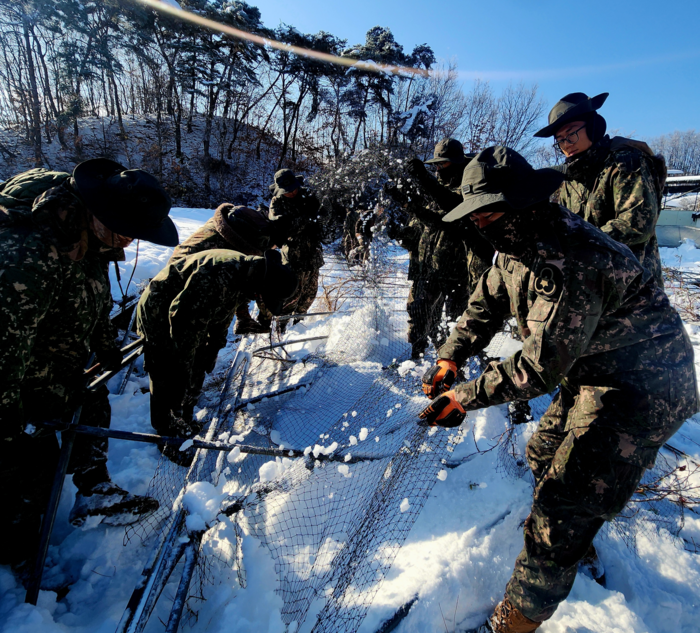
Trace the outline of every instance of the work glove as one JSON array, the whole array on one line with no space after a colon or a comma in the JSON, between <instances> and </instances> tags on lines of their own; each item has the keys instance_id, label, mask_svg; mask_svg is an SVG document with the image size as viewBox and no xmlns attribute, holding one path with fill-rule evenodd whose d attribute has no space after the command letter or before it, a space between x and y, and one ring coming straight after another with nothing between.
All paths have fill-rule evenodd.
<instances>
[{"instance_id":1,"label":"work glove","mask_svg":"<svg viewBox=\"0 0 700 633\"><path fill-rule=\"evenodd\" d=\"M406 172L420 182L429 179L429 175L425 166L423 162L419 159L414 157L407 162L405 170Z\"/></svg>"},{"instance_id":2,"label":"work glove","mask_svg":"<svg viewBox=\"0 0 700 633\"><path fill-rule=\"evenodd\" d=\"M439 359L437 364L426 371L422 379L422 387L425 394L430 398L434 398L440 394L450 389L457 379L457 366L454 361L445 359Z\"/></svg>"},{"instance_id":3,"label":"work glove","mask_svg":"<svg viewBox=\"0 0 700 633\"><path fill-rule=\"evenodd\" d=\"M110 371L119 369L123 359L123 355L120 349L116 345L114 347L101 351L97 355L97 359L100 364L103 371Z\"/></svg>"},{"instance_id":4,"label":"work glove","mask_svg":"<svg viewBox=\"0 0 700 633\"><path fill-rule=\"evenodd\" d=\"M462 405L458 402L454 391L450 390L435 398L419 415L420 420L419 426L437 426L451 428L459 426L466 417L466 412Z\"/></svg>"}]
</instances>

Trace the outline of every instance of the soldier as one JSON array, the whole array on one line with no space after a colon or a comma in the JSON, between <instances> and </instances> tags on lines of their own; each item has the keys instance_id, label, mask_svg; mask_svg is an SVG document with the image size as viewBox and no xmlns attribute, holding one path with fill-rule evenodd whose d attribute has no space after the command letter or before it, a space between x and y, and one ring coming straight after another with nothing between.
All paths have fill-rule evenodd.
<instances>
[{"instance_id":1,"label":"soldier","mask_svg":"<svg viewBox=\"0 0 700 633\"><path fill-rule=\"evenodd\" d=\"M59 450L55 433L41 430L30 436L31 422L58 419L69 422L75 407L84 402L81 424L109 427L110 411L106 388L85 397L83 371L92 350L103 365L117 365L121 359L109 318L112 302L106 262L124 260L124 248L137 238L172 247L178 240L176 228L169 218L170 198L154 177L141 170L129 170L110 159L92 159L77 165L72 174L36 169L22 174L3 184L0 196L5 207L0 208L0 249L3 264L0 279L0 415L2 429L0 505L4 515L1 562L18 564L26 560L36 548L41 517L46 507ZM107 468L107 442L77 437L70 467L78 493L69 520L79 526L90 515L112 515L112 523L121 517L156 510L157 501L129 494L111 481Z\"/></svg>"},{"instance_id":2,"label":"soldier","mask_svg":"<svg viewBox=\"0 0 700 633\"><path fill-rule=\"evenodd\" d=\"M606 133L606 121L597 111L609 96L606 92L591 98L583 93L572 93L565 96L554 106L549 115L549 125L536 132L535 137L555 137L554 147L566 156L565 167L566 180L559 189L558 197L561 204L602 230L615 240L627 245L645 268L651 271L659 286L663 288L662 270L655 229L660 210L666 176L666 168L663 158L655 156L646 143L617 136L611 139Z\"/></svg>"},{"instance_id":3,"label":"soldier","mask_svg":"<svg viewBox=\"0 0 700 633\"><path fill-rule=\"evenodd\" d=\"M439 335L438 331L440 318L437 306L442 310L441 294L437 285L433 283L434 275L432 256L432 230L420 220L415 212L416 208L420 203L412 200L395 185L385 188L386 193L400 205L405 212L405 216L400 218L391 218L387 225L387 232L389 237L398 241L409 253L408 279L411 283L407 301L408 325L407 339L411 347L411 359L420 360L428 345L428 341L432 339L434 346L439 347Z\"/></svg>"},{"instance_id":4,"label":"soldier","mask_svg":"<svg viewBox=\"0 0 700 633\"><path fill-rule=\"evenodd\" d=\"M444 219L448 222L468 215L499 253L495 264L480 281L463 316L438 355L438 364L423 376L424 390L431 398L452 386L458 367L490 341L505 319L515 316L524 338L522 350L502 362L492 362L480 377L441 394L421 415L429 425L458 426L466 412L559 390L527 445L527 457L536 481L532 509L524 524L525 542L503 600L479 632L528 633L538 628L568 595L576 575L578 565L604 521L614 519L632 496L646 468L652 467L659 449L699 407L692 348L679 316L649 270L643 268L628 248L549 199L564 178L556 169L534 170L517 152L504 147L484 149L465 169L462 186L465 201Z\"/></svg>"},{"instance_id":5,"label":"soldier","mask_svg":"<svg viewBox=\"0 0 700 633\"><path fill-rule=\"evenodd\" d=\"M436 167L436 179L427 173L422 162L417 159L410 160L407 171L417 179L427 196L435 202L419 217L435 230L433 260L446 300L448 316L456 319L463 311L470 295L482 274L491 267L494 254L493 248L470 222L458 222L446 230L441 218L462 202L460 186L464 169L475 154L465 154L461 142L455 139L444 139L435 145L433 158L424 162Z\"/></svg>"},{"instance_id":6,"label":"soldier","mask_svg":"<svg viewBox=\"0 0 700 633\"><path fill-rule=\"evenodd\" d=\"M213 217L174 250L168 263L173 263L179 259L189 255L207 250L220 249L230 249L246 255L262 256L269 247L273 246L270 241L273 226L261 212L246 207L224 203L217 208ZM251 317L246 303L242 302L237 309L234 330L236 334L255 334L269 332L269 324L261 324Z\"/></svg>"},{"instance_id":7,"label":"soldier","mask_svg":"<svg viewBox=\"0 0 700 633\"><path fill-rule=\"evenodd\" d=\"M417 247L421 273L412 287L407 305L409 317L409 341L412 345L412 358L419 358L427 347L429 337L438 347L445 335L440 336L439 325L444 305L447 320L454 321L461 315L479 278L491 265L494 253L493 248L469 222L461 222L447 229L441 219L462 201L460 186L462 172L473 155L465 156L461 142L455 139L444 139L435 145L434 157L425 163L437 165L437 179L429 174L420 160L416 158L409 161L406 171L418 181L422 199L412 201L406 205L424 227ZM413 229L409 229L407 233L414 234L415 224Z\"/></svg>"},{"instance_id":8,"label":"soldier","mask_svg":"<svg viewBox=\"0 0 700 633\"><path fill-rule=\"evenodd\" d=\"M282 248L282 253L299 280L299 285L296 293L285 305L281 314L285 315L306 313L316 297L318 290L319 271L324 263L322 245L326 239L326 230L327 214L314 194L303 186L303 179L294 175L290 169L282 169L274 174L273 197L270 203L268 218L273 224L273 242ZM261 319L265 320L261 309ZM268 312L267 319L271 318Z\"/></svg>"},{"instance_id":9,"label":"soldier","mask_svg":"<svg viewBox=\"0 0 700 633\"><path fill-rule=\"evenodd\" d=\"M284 300L296 292L297 282L292 271L283 264L279 251L267 250L264 257L246 255L230 249L213 249L175 258L152 280L140 299L137 310L137 326L139 333L145 337L145 364L150 380L152 426L159 434L181 437L192 437L201 430L201 424L193 418L193 410L199 396L205 375L213 370L219 350L226 345L227 330L239 305L260 296L272 314L280 314ZM192 455L167 446L160 449L172 460L185 466L191 462Z\"/></svg>"}]
</instances>

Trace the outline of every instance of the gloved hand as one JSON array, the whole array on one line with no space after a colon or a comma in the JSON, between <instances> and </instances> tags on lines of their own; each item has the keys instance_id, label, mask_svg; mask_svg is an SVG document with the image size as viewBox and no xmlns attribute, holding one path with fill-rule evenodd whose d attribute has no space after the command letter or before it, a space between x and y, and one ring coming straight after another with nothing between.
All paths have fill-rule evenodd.
<instances>
[{"instance_id":1,"label":"gloved hand","mask_svg":"<svg viewBox=\"0 0 700 633\"><path fill-rule=\"evenodd\" d=\"M460 403L458 402L454 391L450 390L435 398L419 415L420 420L419 426L437 426L451 428L459 426L466 417L466 412Z\"/></svg>"},{"instance_id":2,"label":"gloved hand","mask_svg":"<svg viewBox=\"0 0 700 633\"><path fill-rule=\"evenodd\" d=\"M97 355L97 360L100 364L103 371L110 371L119 369L123 359L123 355L120 349L116 345L111 348L101 351Z\"/></svg>"},{"instance_id":3,"label":"gloved hand","mask_svg":"<svg viewBox=\"0 0 700 633\"><path fill-rule=\"evenodd\" d=\"M450 389L456 380L457 376L457 366L454 361L445 359L439 359L437 364L426 371L422 379L422 385L424 393L430 398L434 398L441 393Z\"/></svg>"},{"instance_id":4,"label":"gloved hand","mask_svg":"<svg viewBox=\"0 0 700 633\"><path fill-rule=\"evenodd\" d=\"M420 181L428 178L428 173L423 161L415 157L407 162L405 170L408 174Z\"/></svg>"}]
</instances>

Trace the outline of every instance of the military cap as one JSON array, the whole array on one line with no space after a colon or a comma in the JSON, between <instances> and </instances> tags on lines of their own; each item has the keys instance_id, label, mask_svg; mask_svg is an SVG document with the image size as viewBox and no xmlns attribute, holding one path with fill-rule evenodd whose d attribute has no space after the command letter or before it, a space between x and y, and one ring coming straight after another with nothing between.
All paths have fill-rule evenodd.
<instances>
[{"instance_id":1,"label":"military cap","mask_svg":"<svg viewBox=\"0 0 700 633\"><path fill-rule=\"evenodd\" d=\"M556 131L564 125L570 122L578 120L584 120L601 107L604 103L609 95L609 93L602 93L594 97L590 98L584 93L579 92L568 94L555 104L549 114L548 120L549 124L534 134L534 136L544 138L555 135Z\"/></svg>"},{"instance_id":2,"label":"military cap","mask_svg":"<svg viewBox=\"0 0 700 633\"><path fill-rule=\"evenodd\" d=\"M466 160L463 148L462 143L456 139L452 138L446 138L437 143L434 150L434 157L424 162L427 164L431 164L443 162L449 162L457 164L462 164Z\"/></svg>"},{"instance_id":3,"label":"military cap","mask_svg":"<svg viewBox=\"0 0 700 633\"><path fill-rule=\"evenodd\" d=\"M85 161L77 165L73 172L73 182L76 190L87 207L100 222L113 232L130 238L141 239L165 246L176 246L179 242L177 230L169 215L171 204L171 198L155 177L141 169L128 169L116 162L105 158L98 158Z\"/></svg>"},{"instance_id":4,"label":"military cap","mask_svg":"<svg viewBox=\"0 0 700 633\"><path fill-rule=\"evenodd\" d=\"M504 202L514 209L523 209L548 198L559 186L565 178L562 171L552 168L534 169L517 151L501 146L496 146L485 149L469 162L464 171L462 180L461 191L464 199L462 203L444 217L442 221L451 222L494 203Z\"/></svg>"},{"instance_id":5,"label":"military cap","mask_svg":"<svg viewBox=\"0 0 700 633\"><path fill-rule=\"evenodd\" d=\"M277 192L286 193L291 193L302 186L303 182L301 178L295 176L293 172L289 169L283 169L276 172L274 176L274 185Z\"/></svg>"}]
</instances>

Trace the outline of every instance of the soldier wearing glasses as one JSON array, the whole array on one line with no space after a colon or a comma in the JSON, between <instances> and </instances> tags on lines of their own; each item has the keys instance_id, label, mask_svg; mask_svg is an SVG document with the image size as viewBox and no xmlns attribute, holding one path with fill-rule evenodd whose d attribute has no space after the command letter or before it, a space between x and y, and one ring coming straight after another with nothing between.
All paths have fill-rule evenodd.
<instances>
[{"instance_id":1,"label":"soldier wearing glasses","mask_svg":"<svg viewBox=\"0 0 700 633\"><path fill-rule=\"evenodd\" d=\"M643 266L651 272L659 286L663 288L661 264L655 230L660 209L667 168L663 158L655 156L646 143L621 137L610 138L606 133L606 121L597 111L609 96L606 92L590 98L585 93L572 93L565 96L554 106L549 115L549 125L538 131L536 137L555 137L554 147L565 155L565 180L558 192L559 203L603 231L615 240L628 246Z\"/></svg>"}]
</instances>

